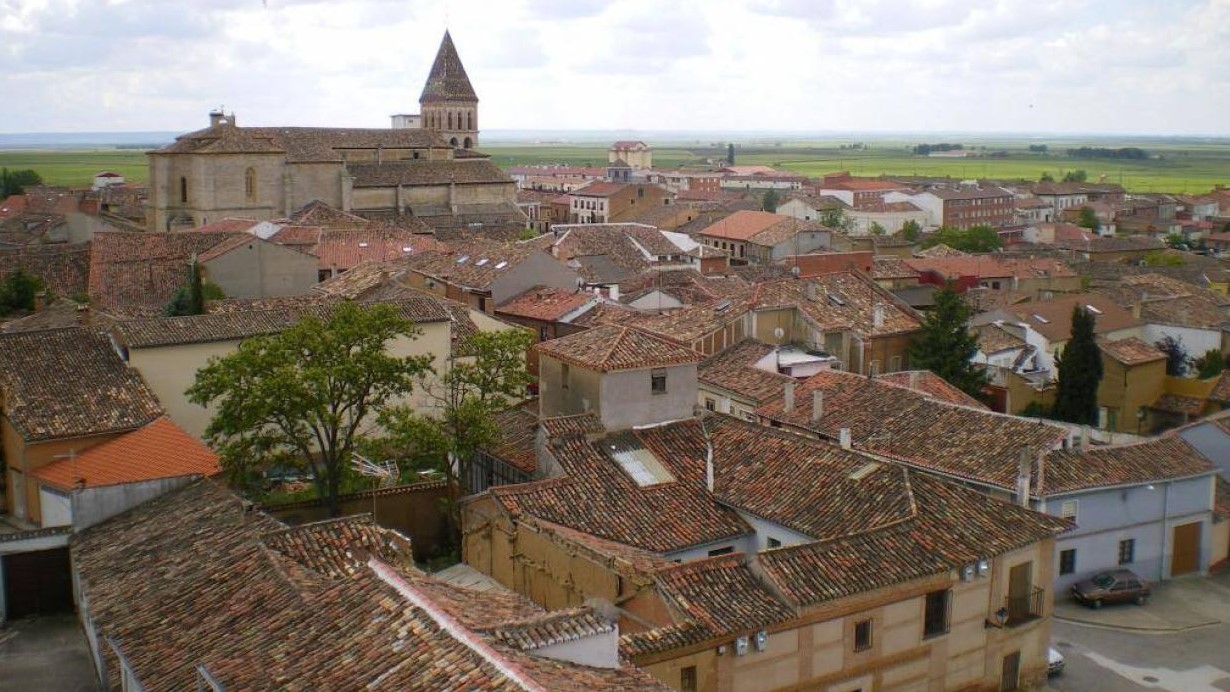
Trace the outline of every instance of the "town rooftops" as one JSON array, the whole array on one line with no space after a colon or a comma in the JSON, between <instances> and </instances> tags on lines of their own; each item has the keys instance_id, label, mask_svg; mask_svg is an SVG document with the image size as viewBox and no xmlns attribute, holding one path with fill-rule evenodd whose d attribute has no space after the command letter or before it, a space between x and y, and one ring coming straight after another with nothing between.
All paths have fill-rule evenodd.
<instances>
[{"instance_id":1,"label":"town rooftops","mask_svg":"<svg viewBox=\"0 0 1230 692\"><path fill-rule=\"evenodd\" d=\"M1003 324L989 323L972 328L975 333L979 349L986 355L990 355L1006 351L1023 348L1027 345L1023 337L1008 329Z\"/></svg>"},{"instance_id":2,"label":"town rooftops","mask_svg":"<svg viewBox=\"0 0 1230 692\"><path fill-rule=\"evenodd\" d=\"M162 407L139 374L129 368L106 337L83 327L67 327L58 329L0 334L0 388L7 420L27 443L126 431L142 427L163 414Z\"/></svg>"},{"instance_id":3,"label":"town rooftops","mask_svg":"<svg viewBox=\"0 0 1230 692\"><path fill-rule=\"evenodd\" d=\"M1099 293L1086 293L1044 301L1027 303L1006 308L1019 319L1053 343L1067 341L1071 334L1071 319L1074 308L1079 305L1092 312L1095 317L1094 330L1096 334L1104 334L1139 326L1142 322L1108 297Z\"/></svg>"},{"instance_id":4,"label":"town rooftops","mask_svg":"<svg viewBox=\"0 0 1230 692\"><path fill-rule=\"evenodd\" d=\"M999 262L996 258L986 255L971 255L965 256L914 258L905 258L904 262L918 272L932 272L945 279L956 279L963 276L983 278L1011 278L1014 274L1013 270Z\"/></svg>"},{"instance_id":5,"label":"town rooftops","mask_svg":"<svg viewBox=\"0 0 1230 692\"><path fill-rule=\"evenodd\" d=\"M590 667L538 655L544 645L613 633L612 626L587 608L548 613L521 596L505 591L478 592L443 582L413 568L406 538L376 526L368 516L351 517L288 528L265 515L245 509L241 500L210 481L197 481L77 535L72 549L93 628L123 655L128 673L150 691L192 688L203 674L224 689L352 688L358 680L375 690L662 689L649 675L620 662L612 646L609 668ZM119 666L108 666L113 686L119 686Z\"/></svg>"},{"instance_id":6,"label":"town rooftops","mask_svg":"<svg viewBox=\"0 0 1230 692\"><path fill-rule=\"evenodd\" d=\"M495 314L549 322L559 321L597 300L593 294L574 290L567 290L551 287L538 286L527 290L495 308Z\"/></svg>"},{"instance_id":7,"label":"town rooftops","mask_svg":"<svg viewBox=\"0 0 1230 692\"><path fill-rule=\"evenodd\" d=\"M179 136L173 144L149 153L153 155L182 154L261 154L284 155L288 162L343 162L343 151L349 149L367 149L448 148L449 146L437 131L426 129L374 129L287 127L242 127L227 123Z\"/></svg>"},{"instance_id":8,"label":"town rooftops","mask_svg":"<svg viewBox=\"0 0 1230 692\"><path fill-rule=\"evenodd\" d=\"M456 285L478 290L489 290L492 285L512 268L536 254L545 254L537 241L527 241L504 243L483 238L471 238L451 243L445 248L413 253L402 261L404 266L417 273Z\"/></svg>"},{"instance_id":9,"label":"town rooftops","mask_svg":"<svg viewBox=\"0 0 1230 692\"><path fill-rule=\"evenodd\" d=\"M917 313L867 276L857 272L842 271L823 275L806 281L787 279L765 281L754 286L750 306L757 311L775 309L796 308L821 328L827 330L851 329L865 336L883 336L914 331L921 327L922 319Z\"/></svg>"},{"instance_id":10,"label":"town rooftops","mask_svg":"<svg viewBox=\"0 0 1230 692\"><path fill-rule=\"evenodd\" d=\"M1102 340L1097 343L1103 353L1122 364L1131 366L1166 359L1166 354L1154 346L1146 343L1134 336L1112 341Z\"/></svg>"},{"instance_id":11,"label":"town rooftops","mask_svg":"<svg viewBox=\"0 0 1230 692\"><path fill-rule=\"evenodd\" d=\"M795 381L791 377L775 372L756 367L756 363L774 353L776 347L751 339L747 339L734 346L705 359L698 368L698 380L706 385L719 388L750 400L759 406L781 395L788 382Z\"/></svg>"},{"instance_id":12,"label":"town rooftops","mask_svg":"<svg viewBox=\"0 0 1230 692\"><path fill-rule=\"evenodd\" d=\"M699 232L700 235L728 240L742 241L765 245L773 245L789 238L803 230L824 228L817 223L801 221L785 216L762 211L740 210L711 224Z\"/></svg>"},{"instance_id":13,"label":"town rooftops","mask_svg":"<svg viewBox=\"0 0 1230 692\"><path fill-rule=\"evenodd\" d=\"M988 186L990 187L963 187L959 188L945 187L936 187L928 189L923 193L930 193L943 200L964 200L1012 198L1012 193L1000 187Z\"/></svg>"},{"instance_id":14,"label":"town rooftops","mask_svg":"<svg viewBox=\"0 0 1230 692\"><path fill-rule=\"evenodd\" d=\"M538 344L533 347L541 354L577 366L602 372L674 366L700 362L702 356L695 351L634 328L612 325L603 325Z\"/></svg>"},{"instance_id":15,"label":"town rooftops","mask_svg":"<svg viewBox=\"0 0 1230 692\"><path fill-rule=\"evenodd\" d=\"M990 410L984 403L964 392L929 370L910 370L878 375L877 379L898 386L904 387L927 396L932 399L982 410Z\"/></svg>"},{"instance_id":16,"label":"town rooftops","mask_svg":"<svg viewBox=\"0 0 1230 692\"><path fill-rule=\"evenodd\" d=\"M37 277L43 282L43 287L56 295L65 297L85 294L88 288L90 268L90 243L73 245L30 245L13 248L0 248L0 277L7 277L19 269L30 275Z\"/></svg>"},{"instance_id":17,"label":"town rooftops","mask_svg":"<svg viewBox=\"0 0 1230 692\"><path fill-rule=\"evenodd\" d=\"M1091 448L1086 451L1072 450L1058 450L1050 452L1045 458L1042 491L1048 495L1072 492L1106 486L1133 485L1198 476L1215 472L1216 468L1194 448L1179 436L1168 436L1137 443Z\"/></svg>"},{"instance_id":18,"label":"town rooftops","mask_svg":"<svg viewBox=\"0 0 1230 692\"><path fill-rule=\"evenodd\" d=\"M31 474L44 483L64 491L194 475L211 476L221 473L218 456L209 448L194 438L166 417L161 417L148 425L91 448L72 458L64 458L35 470Z\"/></svg>"},{"instance_id":19,"label":"town rooftops","mask_svg":"<svg viewBox=\"0 0 1230 692\"><path fill-rule=\"evenodd\" d=\"M600 181L594 181L569 193L574 196L593 197L610 197L620 192L630 185L626 183L620 183Z\"/></svg>"}]
</instances>

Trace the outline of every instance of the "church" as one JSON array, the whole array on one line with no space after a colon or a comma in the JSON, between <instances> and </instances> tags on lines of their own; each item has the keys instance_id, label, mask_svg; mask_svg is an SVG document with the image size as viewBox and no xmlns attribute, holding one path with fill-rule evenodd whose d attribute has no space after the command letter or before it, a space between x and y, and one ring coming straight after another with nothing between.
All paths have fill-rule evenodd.
<instances>
[{"instance_id":1,"label":"church","mask_svg":"<svg viewBox=\"0 0 1230 692\"><path fill-rule=\"evenodd\" d=\"M208 128L182 135L167 147L149 152L149 229L155 231L187 229L229 217L271 220L289 217L295 210L315 201L370 219L394 220L413 216L435 230L505 231L526 226L527 218L517 206L515 182L474 148L478 145L478 100L451 37L446 30L420 97L421 114L393 116L393 128L240 127L233 113L211 112Z\"/></svg>"}]
</instances>

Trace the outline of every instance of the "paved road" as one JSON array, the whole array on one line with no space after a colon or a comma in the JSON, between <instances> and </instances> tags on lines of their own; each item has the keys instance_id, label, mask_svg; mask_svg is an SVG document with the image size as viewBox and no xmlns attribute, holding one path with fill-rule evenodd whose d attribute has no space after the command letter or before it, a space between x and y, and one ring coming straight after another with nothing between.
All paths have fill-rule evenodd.
<instances>
[{"instance_id":1,"label":"paved road","mask_svg":"<svg viewBox=\"0 0 1230 692\"><path fill-rule=\"evenodd\" d=\"M1175 633L1147 633L1123 631L1058 621L1053 624L1052 642L1066 657L1066 671L1050 680L1049 689L1062 691L1108 690L1167 690L1177 692L1230 692L1230 624L1223 624Z\"/></svg>"},{"instance_id":2,"label":"paved road","mask_svg":"<svg viewBox=\"0 0 1230 692\"><path fill-rule=\"evenodd\" d=\"M0 629L0 692L19 691L94 692L98 689L85 637L74 614L23 619L10 622Z\"/></svg>"}]
</instances>

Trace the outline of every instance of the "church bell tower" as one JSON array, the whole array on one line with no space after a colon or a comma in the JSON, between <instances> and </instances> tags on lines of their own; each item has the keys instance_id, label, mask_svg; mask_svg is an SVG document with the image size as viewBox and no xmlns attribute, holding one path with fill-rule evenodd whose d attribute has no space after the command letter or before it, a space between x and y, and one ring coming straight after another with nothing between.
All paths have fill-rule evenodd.
<instances>
[{"instance_id":1,"label":"church bell tower","mask_svg":"<svg viewBox=\"0 0 1230 692\"><path fill-rule=\"evenodd\" d=\"M471 149L478 145L478 122L477 109L478 99L466 73L450 35L446 30L420 98L421 126L438 132L455 147Z\"/></svg>"}]
</instances>

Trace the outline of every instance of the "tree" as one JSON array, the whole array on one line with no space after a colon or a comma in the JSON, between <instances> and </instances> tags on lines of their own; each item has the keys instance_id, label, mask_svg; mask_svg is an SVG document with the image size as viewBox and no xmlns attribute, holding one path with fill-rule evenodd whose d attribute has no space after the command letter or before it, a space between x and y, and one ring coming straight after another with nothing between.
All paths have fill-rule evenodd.
<instances>
[{"instance_id":1,"label":"tree","mask_svg":"<svg viewBox=\"0 0 1230 692\"><path fill-rule=\"evenodd\" d=\"M1089 207L1081 207L1079 214L1079 219L1077 225L1086 228L1096 231L1100 225L1099 220L1094 210Z\"/></svg>"},{"instance_id":2,"label":"tree","mask_svg":"<svg viewBox=\"0 0 1230 692\"><path fill-rule=\"evenodd\" d=\"M912 242L917 241L921 234L921 226L915 219L909 219L903 223L900 231L901 237L906 240Z\"/></svg>"},{"instance_id":3,"label":"tree","mask_svg":"<svg viewBox=\"0 0 1230 692\"><path fill-rule=\"evenodd\" d=\"M729 143L727 146L726 163L728 165L735 165L735 148L733 143Z\"/></svg>"},{"instance_id":4,"label":"tree","mask_svg":"<svg viewBox=\"0 0 1230 692\"><path fill-rule=\"evenodd\" d=\"M170 302L166 307L164 311L167 316L177 316L200 315L205 313L205 291L199 263L195 257L191 260L189 280L186 284L177 289Z\"/></svg>"},{"instance_id":5,"label":"tree","mask_svg":"<svg viewBox=\"0 0 1230 692\"><path fill-rule=\"evenodd\" d=\"M42 184L43 180L40 174L32 169L27 169L11 171L3 167L0 171L0 199L13 195L19 195L24 193L26 188Z\"/></svg>"},{"instance_id":6,"label":"tree","mask_svg":"<svg viewBox=\"0 0 1230 692\"><path fill-rule=\"evenodd\" d=\"M987 381L986 371L976 365L971 361L978 349L976 338L966 326L973 310L949 285L935 293L935 306L926 316L920 336L912 345L910 351L910 361L913 367L929 370L968 394L980 399L986 397L983 388Z\"/></svg>"},{"instance_id":7,"label":"tree","mask_svg":"<svg viewBox=\"0 0 1230 692\"><path fill-rule=\"evenodd\" d=\"M978 225L964 230L945 226L922 242L923 248L929 248L941 243L958 250L969 253L977 253L990 252L1003 247L1003 240L993 228L985 225Z\"/></svg>"},{"instance_id":8,"label":"tree","mask_svg":"<svg viewBox=\"0 0 1230 692\"><path fill-rule=\"evenodd\" d=\"M1048 171L1042 173L1040 177L1039 182L1054 182L1054 178L1051 173Z\"/></svg>"},{"instance_id":9,"label":"tree","mask_svg":"<svg viewBox=\"0 0 1230 692\"><path fill-rule=\"evenodd\" d=\"M460 348L463 357L451 359L449 369L437 382L424 386L427 397L434 405L435 413L430 415L406 405L391 406L380 413L379 421L387 433L377 444L383 454L395 457L412 468L429 467L444 473L450 482L448 514L454 538L459 538L460 510L457 499L475 491L469 484L476 452L499 443L501 432L495 422L495 415L513 402L523 399L532 380L526 369L526 352L533 341L533 334L521 328L473 334Z\"/></svg>"},{"instance_id":10,"label":"tree","mask_svg":"<svg viewBox=\"0 0 1230 692\"><path fill-rule=\"evenodd\" d=\"M1155 342L1155 346L1167 356L1166 374L1170 376L1181 377L1186 375L1193 362L1182 342L1181 337L1177 338L1167 335Z\"/></svg>"},{"instance_id":11,"label":"tree","mask_svg":"<svg viewBox=\"0 0 1230 692\"><path fill-rule=\"evenodd\" d=\"M1103 374L1101 355L1094 337L1096 318L1094 314L1079 304L1073 307L1070 337L1061 356L1057 356L1058 384L1054 409L1056 419L1079 424L1097 425L1098 417L1097 391Z\"/></svg>"},{"instance_id":12,"label":"tree","mask_svg":"<svg viewBox=\"0 0 1230 692\"><path fill-rule=\"evenodd\" d=\"M1159 251L1148 252L1141 260L1141 263L1146 266L1183 266L1185 263L1183 256L1172 251Z\"/></svg>"},{"instance_id":13,"label":"tree","mask_svg":"<svg viewBox=\"0 0 1230 692\"><path fill-rule=\"evenodd\" d=\"M1195 361L1194 365L1198 372L1199 379L1206 379L1217 376L1227 368L1227 363L1223 353L1217 348L1207 350L1206 353Z\"/></svg>"},{"instance_id":14,"label":"tree","mask_svg":"<svg viewBox=\"0 0 1230 692\"><path fill-rule=\"evenodd\" d=\"M1084 169L1080 169L1073 171L1068 171L1063 178L1063 182L1085 182L1087 179L1087 173Z\"/></svg>"},{"instance_id":15,"label":"tree","mask_svg":"<svg viewBox=\"0 0 1230 692\"><path fill-rule=\"evenodd\" d=\"M780 197L776 190L771 187L764 195L762 199L762 209L767 212L775 213L780 202Z\"/></svg>"},{"instance_id":16,"label":"tree","mask_svg":"<svg viewBox=\"0 0 1230 692\"><path fill-rule=\"evenodd\" d=\"M0 287L0 316L4 316L21 311L29 312L34 310L36 306L36 299L44 284L41 279L18 268L7 275Z\"/></svg>"},{"instance_id":17,"label":"tree","mask_svg":"<svg viewBox=\"0 0 1230 692\"><path fill-rule=\"evenodd\" d=\"M277 465L288 465L311 471L318 494L326 499L330 515L337 516L339 487L364 423L388 403L411 392L414 380L431 370L431 355L399 357L387 353L386 346L393 338L418 336L419 330L391 305L360 306L349 302L338 304L324 320L308 314L283 332L242 341L235 353L210 359L187 392L190 401L203 406L216 405L216 412L206 431L206 438L219 452L225 469L237 478Z\"/></svg>"},{"instance_id":18,"label":"tree","mask_svg":"<svg viewBox=\"0 0 1230 692\"><path fill-rule=\"evenodd\" d=\"M886 234L886 229L882 225L877 222L873 222L869 228L869 232L871 235L882 236Z\"/></svg>"},{"instance_id":19,"label":"tree","mask_svg":"<svg viewBox=\"0 0 1230 692\"><path fill-rule=\"evenodd\" d=\"M854 228L854 221L846 215L844 209L837 207L838 208L825 209L820 211L819 221L826 227L849 233L848 232Z\"/></svg>"}]
</instances>

